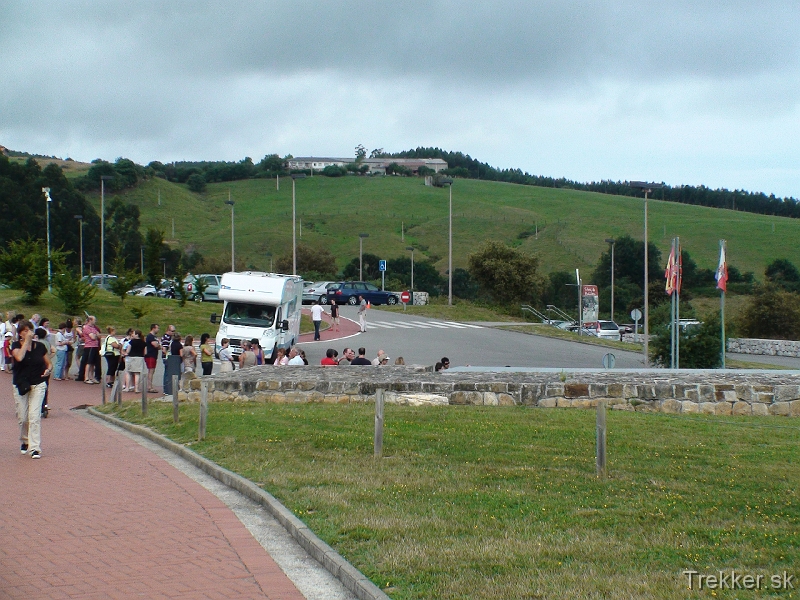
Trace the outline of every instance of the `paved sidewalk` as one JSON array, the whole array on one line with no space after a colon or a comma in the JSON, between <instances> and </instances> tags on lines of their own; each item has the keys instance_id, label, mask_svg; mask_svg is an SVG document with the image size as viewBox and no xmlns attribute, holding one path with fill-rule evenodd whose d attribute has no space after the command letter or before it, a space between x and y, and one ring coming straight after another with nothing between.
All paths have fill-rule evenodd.
<instances>
[{"instance_id":1,"label":"paved sidewalk","mask_svg":"<svg viewBox=\"0 0 800 600\"><path fill-rule=\"evenodd\" d=\"M314 335L313 331L299 336L297 343L305 345L311 343L321 344L325 342L332 342L336 341L338 342L327 346L337 348L337 351L341 352L344 346L337 341L341 339L351 337L360 333L360 327L358 323L350 319L340 316L340 324L338 332L333 330L330 315L326 312L323 316L323 323L328 325L328 328L321 330L320 334L321 340L316 342L313 339ZM310 309L304 308L302 312L310 317ZM331 307L324 307L329 311Z\"/></svg>"},{"instance_id":2,"label":"paved sidewalk","mask_svg":"<svg viewBox=\"0 0 800 600\"><path fill-rule=\"evenodd\" d=\"M100 388L71 382L53 382L50 417L42 422L42 460L34 460L19 453L18 429L11 396L11 376L0 374L0 599L15 598L122 598L219 599L228 598L300 600L303 596L229 508L209 491L137 443L69 409L81 404L100 404Z\"/></svg>"}]
</instances>

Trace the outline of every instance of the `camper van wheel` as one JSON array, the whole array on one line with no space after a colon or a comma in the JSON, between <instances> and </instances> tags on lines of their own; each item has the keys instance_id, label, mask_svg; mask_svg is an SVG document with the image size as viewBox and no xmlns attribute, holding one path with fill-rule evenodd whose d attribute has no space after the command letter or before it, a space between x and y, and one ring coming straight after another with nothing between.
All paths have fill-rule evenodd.
<instances>
[{"instance_id":1,"label":"camper van wheel","mask_svg":"<svg viewBox=\"0 0 800 600\"><path fill-rule=\"evenodd\" d=\"M348 300L348 304L351 305L355 306L358 302L357 298L354 296L350 296L350 297Z\"/></svg>"}]
</instances>

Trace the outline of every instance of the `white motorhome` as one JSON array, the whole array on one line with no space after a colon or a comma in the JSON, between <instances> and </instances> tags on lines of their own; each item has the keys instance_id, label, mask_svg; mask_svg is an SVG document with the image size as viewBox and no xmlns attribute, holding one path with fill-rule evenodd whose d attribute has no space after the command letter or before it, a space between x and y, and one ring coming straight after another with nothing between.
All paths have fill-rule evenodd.
<instances>
[{"instance_id":1,"label":"white motorhome","mask_svg":"<svg viewBox=\"0 0 800 600\"><path fill-rule=\"evenodd\" d=\"M272 358L278 347L290 348L299 338L302 301L303 281L301 277L251 271L241 272L229 272L222 275L218 297L224 301L223 313L219 319L220 324L216 339L217 348L221 346L221 340L228 337L233 354L241 354L243 340L258 339L263 350L265 359ZM211 323L217 323L218 315L212 314Z\"/></svg>"}]
</instances>

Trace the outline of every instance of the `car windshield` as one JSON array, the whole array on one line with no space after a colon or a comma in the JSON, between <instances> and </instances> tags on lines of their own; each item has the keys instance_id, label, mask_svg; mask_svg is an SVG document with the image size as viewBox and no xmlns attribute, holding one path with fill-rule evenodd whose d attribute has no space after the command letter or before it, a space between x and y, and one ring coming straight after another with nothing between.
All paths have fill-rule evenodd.
<instances>
[{"instance_id":1,"label":"car windshield","mask_svg":"<svg viewBox=\"0 0 800 600\"><path fill-rule=\"evenodd\" d=\"M600 322L600 329L605 330L617 330L618 326L613 322Z\"/></svg>"},{"instance_id":2,"label":"car windshield","mask_svg":"<svg viewBox=\"0 0 800 600\"><path fill-rule=\"evenodd\" d=\"M259 327L269 327L273 325L276 309L272 306L256 304L230 302L226 305L223 317L224 322L229 324Z\"/></svg>"}]
</instances>

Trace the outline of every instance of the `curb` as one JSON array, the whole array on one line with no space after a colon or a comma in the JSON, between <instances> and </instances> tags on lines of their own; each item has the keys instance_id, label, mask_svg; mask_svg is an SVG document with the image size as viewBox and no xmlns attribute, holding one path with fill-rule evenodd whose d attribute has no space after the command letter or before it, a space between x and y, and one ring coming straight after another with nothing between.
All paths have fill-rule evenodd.
<instances>
[{"instance_id":1,"label":"curb","mask_svg":"<svg viewBox=\"0 0 800 600\"><path fill-rule=\"evenodd\" d=\"M187 448L164 437L145 427L129 423L108 415L103 414L89 407L88 413L151 441L179 456L224 484L265 507L273 516L306 551L360 600L391 600L384 592L309 529L303 522L273 496L250 481L218 465Z\"/></svg>"}]
</instances>

